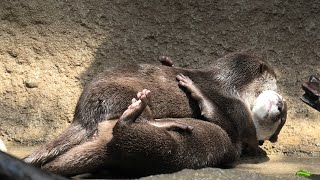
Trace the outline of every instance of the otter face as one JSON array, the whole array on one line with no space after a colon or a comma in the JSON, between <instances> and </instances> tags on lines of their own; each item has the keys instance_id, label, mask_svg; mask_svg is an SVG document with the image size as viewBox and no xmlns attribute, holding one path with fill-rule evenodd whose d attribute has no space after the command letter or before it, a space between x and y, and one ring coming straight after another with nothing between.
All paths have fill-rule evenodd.
<instances>
[{"instance_id":1,"label":"otter face","mask_svg":"<svg viewBox=\"0 0 320 180\"><path fill-rule=\"evenodd\" d=\"M277 141L277 137L276 137L279 133L281 129L284 124L286 117L286 110L287 112L285 101L282 97L274 91L270 90L268 90L261 93L256 100L254 105L252 109L253 117L254 124L256 128L257 136L258 140L269 140L273 142Z\"/></svg>"},{"instance_id":2,"label":"otter face","mask_svg":"<svg viewBox=\"0 0 320 180\"><path fill-rule=\"evenodd\" d=\"M266 71L262 73L262 75L254 80L243 89L241 96L246 102L250 108L251 110L255 104L256 100L261 93L265 91L271 90L272 91L277 91L277 85L276 83L277 81L275 76Z\"/></svg>"}]
</instances>

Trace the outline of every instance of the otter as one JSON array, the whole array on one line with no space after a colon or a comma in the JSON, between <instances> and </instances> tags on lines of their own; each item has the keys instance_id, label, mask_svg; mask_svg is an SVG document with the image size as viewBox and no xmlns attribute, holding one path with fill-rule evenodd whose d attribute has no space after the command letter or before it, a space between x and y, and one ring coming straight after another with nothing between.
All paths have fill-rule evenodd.
<instances>
[{"instance_id":1,"label":"otter","mask_svg":"<svg viewBox=\"0 0 320 180\"><path fill-rule=\"evenodd\" d=\"M195 118L200 120L204 119L196 100L192 99L190 94L176 84L176 75L181 73L191 78L199 87L209 100L218 99L221 92L228 92L232 89L236 90L251 110L255 100L262 91L267 90L272 90L276 91L276 75L273 69L264 61L257 57L242 53L233 53L219 59L206 68L200 69L189 69L176 67L160 66L148 64L141 64L127 65L108 69L98 75L89 83L85 87L76 106L73 120L69 127L60 135L57 138L41 147L25 158L24 161L32 164L38 166L44 165L73 147L90 140L94 137L101 122L107 121L112 126L112 120L118 119L128 106L131 97L142 88L150 89L154 94L147 106L155 119L170 118ZM254 151L258 146L255 128L251 116L250 119L238 119L245 122L244 126L243 141L247 143ZM240 113L235 109L225 113L232 117ZM144 111L138 119L142 119L150 117L150 113ZM218 102L232 108L233 104L231 100L230 103Z\"/></svg>"},{"instance_id":2,"label":"otter","mask_svg":"<svg viewBox=\"0 0 320 180\"><path fill-rule=\"evenodd\" d=\"M148 101L142 96L139 103L135 102L128 108L120 118L113 129L113 138L110 142L110 151L115 152L114 158L118 161L112 168L120 168L113 171L122 173L124 172L130 175L142 176L175 172L184 169L197 169L207 167L227 167L239 159L241 153L242 147L241 139L237 136L230 136L230 130L238 134L240 129L235 130L234 126L238 126L239 122L235 119L229 119L219 112L205 114L208 121L201 121L189 118L183 119L174 119L173 121L186 124L193 127L192 133L170 131L152 126L147 123L137 123L131 113L141 113L147 105ZM270 102L256 101L255 106L265 107L266 106L271 109L255 109L253 116L257 115L256 118L261 118L274 121L272 124L278 125L275 119L280 119L285 117L282 111L286 104L277 93L269 91L261 93L260 98L270 98ZM211 112L214 103L202 98L202 95L197 94L194 98L199 98L198 102L202 101L207 106L203 106L202 113ZM238 108L242 109L245 113L250 113L250 109L244 104L236 92L231 92L230 96L240 100ZM269 136L263 137L263 132L259 137L261 140ZM188 84L188 89L193 89L192 85ZM253 122L262 122L260 119Z\"/></svg>"},{"instance_id":3,"label":"otter","mask_svg":"<svg viewBox=\"0 0 320 180\"><path fill-rule=\"evenodd\" d=\"M113 173L115 172L128 173L125 175L144 176L153 174L174 172L186 168L219 167L228 165L238 159L242 150L241 143L239 123L238 119L231 119L223 112L229 109L220 109L223 105L215 105L215 102L209 101L197 86L187 77L183 75L178 75L179 84L192 94L192 98L196 99L203 115L206 121L189 118L168 118L156 120L151 117L142 121L137 121L142 112L149 111L148 104L150 101L150 91L144 90L136 95L139 100L133 99L132 103L118 120L111 120L112 124L105 122L99 123L97 136L92 140L75 147L43 166L44 170L68 176L86 172L92 172L99 169L112 169ZM237 117L253 115L254 122L267 121L272 121L268 126L273 127L272 124L276 125L286 117L285 101L277 93L265 92L261 93L254 105L256 108L251 112L248 104L244 103L237 92L233 90L227 94L221 93L221 98L226 102L230 101L230 96L234 98L234 108L240 109L242 113ZM263 140L271 136L262 134L257 136ZM268 101L262 101L259 99L272 100L272 103ZM276 128L270 131L276 131Z\"/></svg>"},{"instance_id":4,"label":"otter","mask_svg":"<svg viewBox=\"0 0 320 180\"><path fill-rule=\"evenodd\" d=\"M124 172L129 175L142 176L163 173L172 173L186 168L191 169L197 169L205 167L219 167L228 165L234 162L240 157L241 149L241 143L238 135L238 129L234 128L239 124L237 120L233 119L225 119L224 115L218 112L206 114L207 121L200 121L192 118L176 119L165 119L166 122L171 121L174 123L181 123L191 127L192 132L183 130L179 132L179 128L174 131L163 128L156 127L144 122L136 121L137 117L144 111L148 104L150 96L147 91L138 97L138 101L134 100L133 102L119 119L113 129L113 137L108 146L113 156L112 157L116 163L111 166L114 171ZM200 99L198 101L205 102L202 113L210 112L214 104L206 99L202 99L202 95L197 94L192 97ZM245 114L250 114L250 110L240 103L238 107L245 111ZM229 94L237 99L237 95L232 93ZM192 84L188 84L189 88L194 88Z\"/></svg>"}]
</instances>

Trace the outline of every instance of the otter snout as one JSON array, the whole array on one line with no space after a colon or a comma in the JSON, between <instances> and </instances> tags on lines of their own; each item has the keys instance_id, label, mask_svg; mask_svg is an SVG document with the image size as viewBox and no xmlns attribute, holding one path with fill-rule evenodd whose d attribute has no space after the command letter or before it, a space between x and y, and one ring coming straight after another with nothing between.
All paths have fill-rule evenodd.
<instances>
[{"instance_id":1,"label":"otter snout","mask_svg":"<svg viewBox=\"0 0 320 180\"><path fill-rule=\"evenodd\" d=\"M267 140L271 138L279 128L283 126L283 115L287 113L286 112L285 100L282 98L283 97L274 91L269 90L261 93L256 100L254 105L252 109L254 124L256 128L258 140Z\"/></svg>"},{"instance_id":2,"label":"otter snout","mask_svg":"<svg viewBox=\"0 0 320 180\"><path fill-rule=\"evenodd\" d=\"M284 109L282 98L279 102L278 100L277 107L278 105L278 111L281 112L283 111L283 107Z\"/></svg>"}]
</instances>

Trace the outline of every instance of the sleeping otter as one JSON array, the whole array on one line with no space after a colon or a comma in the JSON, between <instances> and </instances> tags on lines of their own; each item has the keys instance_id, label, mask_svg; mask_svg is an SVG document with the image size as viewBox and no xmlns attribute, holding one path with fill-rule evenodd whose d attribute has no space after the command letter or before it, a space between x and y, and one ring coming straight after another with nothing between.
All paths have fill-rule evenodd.
<instances>
[{"instance_id":1,"label":"sleeping otter","mask_svg":"<svg viewBox=\"0 0 320 180\"><path fill-rule=\"evenodd\" d=\"M230 131L238 133L234 128L239 122L235 119L229 119L217 112L214 114L209 113L206 117L208 121L201 121L189 118L187 119L169 119L175 122L183 123L193 127L193 131L189 133L182 131L178 132L174 131L170 131L152 126L147 123L135 122L135 117L131 117L131 113L142 112L148 101L142 96L139 103L135 102L128 108L120 118L113 130L113 138L110 142L108 147L113 154L114 161L116 161L115 165L112 165L113 171L138 176L143 176L155 174L172 173L184 169L197 169L205 167L224 167L237 160L241 153L241 141L239 137L230 135ZM258 101L254 106L266 106L271 109L258 110L253 113L254 116L258 114L268 118L263 120L274 120L274 118L283 118L282 113L284 101L281 100L271 105L267 102ZM267 96L268 98L275 99L279 97L277 94L268 94L271 92L264 92L259 96ZM205 99L201 99L207 105L203 109L210 110L213 104ZM249 109L240 103L238 107L249 114ZM237 95L232 91L230 95L237 99Z\"/></svg>"},{"instance_id":2,"label":"sleeping otter","mask_svg":"<svg viewBox=\"0 0 320 180\"><path fill-rule=\"evenodd\" d=\"M112 167L113 172L124 172L129 175L144 176L154 174L175 172L186 168L191 169L197 169L205 167L219 167L231 164L240 157L241 149L241 143L236 127L239 121L232 119L227 119L220 113L215 114L211 113L206 115L207 121L200 121L192 118L176 119L165 119L166 122L170 121L183 124L187 126L192 126L192 132L179 128L175 130L169 130L166 128L160 128L153 126L148 123L135 121L138 115L147 107L150 95L147 91L138 97L139 101L134 101L123 114L113 129L113 137L108 146L109 150L112 154L112 158L115 163L107 166ZM205 99L200 99L206 103L205 109L210 110L213 104ZM238 108L241 108L249 114L249 109L240 103ZM237 98L235 94L229 94Z\"/></svg>"},{"instance_id":3,"label":"sleeping otter","mask_svg":"<svg viewBox=\"0 0 320 180\"><path fill-rule=\"evenodd\" d=\"M219 100L218 95L222 92L228 92L233 89L237 91L239 95L244 101L252 109L255 100L260 93L265 90L276 90L276 76L273 70L267 63L260 59L250 55L239 53L234 53L219 59L210 66L203 69L191 69L143 64L141 65L131 65L108 69L92 80L84 89L80 97L75 110L74 119L71 125L59 136L38 149L24 159L27 162L40 166L52 160L57 156L62 154L69 149L82 143L91 140L97 132L97 128L101 122L107 121L111 126L114 125L111 120L119 118L126 109L129 104L130 98L134 96L136 92L143 88L150 89L154 94L147 106L155 119L169 118L186 118L190 117L198 119L204 119L197 102L192 98L190 93L186 92L178 86L175 79L177 74L182 73L189 77L195 82L211 102L214 98L216 102ZM258 144L255 129L252 119L239 119L247 131L243 133L241 138L249 144L252 149L257 148ZM144 110L139 119L149 118L151 114ZM230 117L236 116L238 109L226 112ZM226 103L220 100L219 104L232 107L233 103Z\"/></svg>"},{"instance_id":4,"label":"sleeping otter","mask_svg":"<svg viewBox=\"0 0 320 180\"><path fill-rule=\"evenodd\" d=\"M98 130L98 134L90 141L77 146L43 166L42 168L48 171L68 176L86 172L92 172L99 169L112 169L113 173L119 171L123 174L130 175L143 176L151 174L174 172L186 168L191 168L195 169L205 167L223 166L233 162L239 157L241 150L241 140L239 134L239 123L238 119L230 119L222 112L229 109L220 109L223 105L217 105L205 98L203 94L189 78L179 74L179 84L185 88L199 104L202 113L207 121L203 121L190 118L168 118L159 120L149 119L136 122L143 110L149 110L147 105L151 98L149 90L144 90L137 94L139 101L133 99L132 103L122 115L119 121L115 120L111 120L112 124L105 122L99 123ZM276 93L264 92L259 95L258 100L261 96L266 99L272 99L272 104L268 101L258 101L253 105L256 107L252 114L254 122L271 121L268 126L272 127L285 119L285 101ZM234 98L234 108L240 109L242 113L237 115L240 119L243 116L251 116L251 112L248 106L243 102L235 91L225 94L221 94L221 98L228 102L230 97ZM259 134L260 140L266 140ZM270 138L268 134L265 138ZM276 128L270 131L276 131Z\"/></svg>"}]
</instances>

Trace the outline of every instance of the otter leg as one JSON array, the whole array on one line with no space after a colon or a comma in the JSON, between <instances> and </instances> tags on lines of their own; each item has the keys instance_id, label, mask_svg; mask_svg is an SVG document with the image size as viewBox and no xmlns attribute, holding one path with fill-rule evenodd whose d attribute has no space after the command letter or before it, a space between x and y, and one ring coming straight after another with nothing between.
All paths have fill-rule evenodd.
<instances>
[{"instance_id":1,"label":"otter leg","mask_svg":"<svg viewBox=\"0 0 320 180\"><path fill-rule=\"evenodd\" d=\"M71 176L84 173L88 173L93 172L100 168L104 165L112 164L112 155L109 154L109 150L107 144L111 141L113 128L118 120L109 120L99 123L98 128L97 134L86 142L75 146L70 149L62 154L58 156L51 161L43 165L41 168L46 171L65 176Z\"/></svg>"},{"instance_id":2,"label":"otter leg","mask_svg":"<svg viewBox=\"0 0 320 180\"><path fill-rule=\"evenodd\" d=\"M144 112L147 107L148 109L148 104L150 96L150 90L145 89L140 92L137 93L137 98L140 100L138 100L134 98L132 99L132 103L128 108L122 115L119 120L120 121L119 123L125 122L130 123L136 122L137 118L138 119L142 112ZM175 120L163 120L157 121L152 118L148 118L145 122L156 127L163 128L167 130L185 130L191 132L193 129L193 127L185 124L183 123L176 122Z\"/></svg>"},{"instance_id":3,"label":"otter leg","mask_svg":"<svg viewBox=\"0 0 320 180\"><path fill-rule=\"evenodd\" d=\"M65 152L71 148L85 141L86 141L86 130L80 125L75 122L74 122L60 135L55 139L42 146L23 159L24 162L29 163L35 166L40 166L48 162L49 162L57 156Z\"/></svg>"},{"instance_id":4,"label":"otter leg","mask_svg":"<svg viewBox=\"0 0 320 180\"><path fill-rule=\"evenodd\" d=\"M148 124L150 124L157 127L162 128L163 128L169 131L182 130L189 132L191 132L193 130L193 126L188 125L183 123L178 122L174 120L156 120L154 121L148 121Z\"/></svg>"},{"instance_id":5,"label":"otter leg","mask_svg":"<svg viewBox=\"0 0 320 180\"><path fill-rule=\"evenodd\" d=\"M94 141L90 141L79 145L72 148L68 151L61 155L56 157L55 159L48 163L43 165L41 168L42 169L49 172L65 176L71 176L84 173L92 172L100 167L109 160L106 154L107 150L103 147L109 142L107 141L99 143L99 139Z\"/></svg>"},{"instance_id":6,"label":"otter leg","mask_svg":"<svg viewBox=\"0 0 320 180\"><path fill-rule=\"evenodd\" d=\"M180 74L176 76L176 77L179 82L179 85L185 88L191 93L191 97L197 101L199 105L200 111L201 109L201 114L204 118L209 119L211 119L216 114L217 110L216 106L212 105L214 104L208 100L208 99L194 83L189 77L182 75L184 74Z\"/></svg>"},{"instance_id":7,"label":"otter leg","mask_svg":"<svg viewBox=\"0 0 320 180\"><path fill-rule=\"evenodd\" d=\"M131 122L132 123L136 121L137 119L145 109L147 106L149 100L150 92L152 91L145 89L142 91L137 93L137 96L139 100L137 100L134 98L132 99L132 103L127 109L121 116L119 119L119 121Z\"/></svg>"},{"instance_id":8,"label":"otter leg","mask_svg":"<svg viewBox=\"0 0 320 180\"><path fill-rule=\"evenodd\" d=\"M201 112L204 118L208 120L212 120L217 113L220 107L231 122L237 129L237 135L233 135L236 140L239 136L242 141L248 145L248 149L249 153L253 155L257 154L258 150L258 142L256 134L256 130L254 125L250 109L248 109L247 105L242 101L238 93L235 89L230 89L230 91L225 93L217 92L211 92L214 94L214 98L209 99L206 95L204 95L201 91L193 82L189 77L180 74L176 77L179 82L179 85L186 88L191 94L192 98L198 101Z\"/></svg>"}]
</instances>

